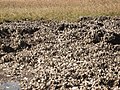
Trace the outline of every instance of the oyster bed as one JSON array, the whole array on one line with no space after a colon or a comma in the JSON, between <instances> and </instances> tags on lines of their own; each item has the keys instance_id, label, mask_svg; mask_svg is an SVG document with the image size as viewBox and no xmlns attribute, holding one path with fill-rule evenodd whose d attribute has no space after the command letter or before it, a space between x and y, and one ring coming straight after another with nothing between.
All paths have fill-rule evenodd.
<instances>
[{"instance_id":1,"label":"oyster bed","mask_svg":"<svg viewBox=\"0 0 120 90\"><path fill-rule=\"evenodd\" d=\"M5 22L0 24L0 82L9 82L13 81L19 82L22 90L57 90L55 89L62 90L120 90L120 17L109 17L103 16L105 17L82 17L76 22L69 22L63 21L59 22L55 21L48 21L44 20L36 21L29 21L9 22Z\"/></svg>"}]
</instances>

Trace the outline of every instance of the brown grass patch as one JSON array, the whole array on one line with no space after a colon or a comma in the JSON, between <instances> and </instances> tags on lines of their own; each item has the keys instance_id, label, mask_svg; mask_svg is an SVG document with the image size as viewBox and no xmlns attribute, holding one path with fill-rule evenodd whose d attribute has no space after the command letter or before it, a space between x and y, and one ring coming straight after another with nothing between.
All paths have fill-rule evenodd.
<instances>
[{"instance_id":1,"label":"brown grass patch","mask_svg":"<svg viewBox=\"0 0 120 90\"><path fill-rule=\"evenodd\" d=\"M26 18L34 20L42 18L48 19L65 20L75 20L80 16L95 16L104 15L115 16L119 16L120 14L120 0L0 0L0 20L15 20L26 19Z\"/></svg>"}]
</instances>

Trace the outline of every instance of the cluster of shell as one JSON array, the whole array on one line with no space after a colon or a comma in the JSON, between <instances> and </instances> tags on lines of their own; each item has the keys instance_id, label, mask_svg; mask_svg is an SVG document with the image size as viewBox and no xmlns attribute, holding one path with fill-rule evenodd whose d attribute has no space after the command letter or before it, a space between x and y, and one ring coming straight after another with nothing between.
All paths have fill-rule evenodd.
<instances>
[{"instance_id":1,"label":"cluster of shell","mask_svg":"<svg viewBox=\"0 0 120 90\"><path fill-rule=\"evenodd\" d=\"M120 17L109 17L103 16L105 17L99 17L95 18L89 17L82 17L76 22L71 22L61 21L63 22L41 20L39 21L29 21L9 22L5 22L0 24L0 82L7 81L16 81L20 82L21 89L26 90L71 90L119 90L120 88Z\"/></svg>"}]
</instances>

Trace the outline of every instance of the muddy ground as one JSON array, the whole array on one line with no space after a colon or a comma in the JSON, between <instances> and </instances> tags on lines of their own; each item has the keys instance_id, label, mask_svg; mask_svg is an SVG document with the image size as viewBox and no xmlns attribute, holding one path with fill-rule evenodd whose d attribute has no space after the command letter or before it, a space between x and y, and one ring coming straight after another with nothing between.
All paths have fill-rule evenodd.
<instances>
[{"instance_id":1,"label":"muddy ground","mask_svg":"<svg viewBox=\"0 0 120 90\"><path fill-rule=\"evenodd\" d=\"M89 17L82 17L76 22L68 22L64 21L60 22L40 20L41 21L27 21L9 22L5 22L0 24L0 82L12 82L10 81L18 82L23 90L120 90L120 17L107 17L99 17L95 18Z\"/></svg>"}]
</instances>

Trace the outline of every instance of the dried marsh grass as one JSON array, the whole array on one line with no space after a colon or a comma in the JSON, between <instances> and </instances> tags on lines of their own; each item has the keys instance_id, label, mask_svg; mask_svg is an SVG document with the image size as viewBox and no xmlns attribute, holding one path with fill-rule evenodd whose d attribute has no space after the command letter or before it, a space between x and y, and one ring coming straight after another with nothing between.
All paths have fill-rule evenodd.
<instances>
[{"instance_id":1,"label":"dried marsh grass","mask_svg":"<svg viewBox=\"0 0 120 90\"><path fill-rule=\"evenodd\" d=\"M119 16L120 14L120 0L0 0L0 20L4 21L5 20L13 20L28 19L34 20L42 18L48 19L63 20L75 20L80 16L95 16L104 15L115 16Z\"/></svg>"}]
</instances>

